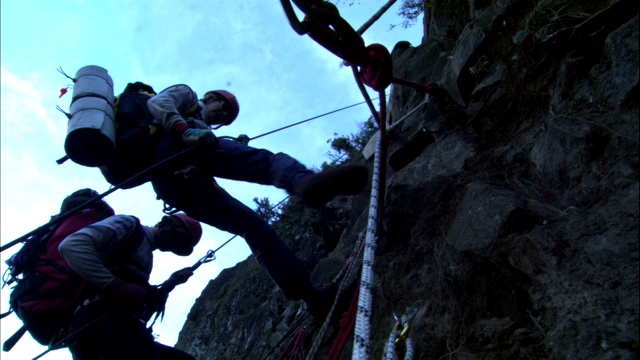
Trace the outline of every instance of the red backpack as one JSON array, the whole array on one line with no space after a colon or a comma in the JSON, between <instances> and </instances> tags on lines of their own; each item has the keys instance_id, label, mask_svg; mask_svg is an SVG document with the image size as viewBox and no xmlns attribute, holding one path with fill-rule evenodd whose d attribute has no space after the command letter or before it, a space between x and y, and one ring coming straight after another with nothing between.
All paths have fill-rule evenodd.
<instances>
[{"instance_id":1,"label":"red backpack","mask_svg":"<svg viewBox=\"0 0 640 360\"><path fill-rule=\"evenodd\" d=\"M22 321L26 329L36 341L43 345L51 345L57 341L80 302L92 294L92 286L74 272L58 251L58 246L66 237L87 226L113 215L115 211L102 200L71 216L44 234L35 235L15 254L7 262L9 276L4 279L5 285L15 283L10 295L10 307ZM87 193L85 188L85 197L74 202L86 200ZM76 192L65 200L69 200ZM90 195L98 194L93 191Z\"/></svg>"}]
</instances>

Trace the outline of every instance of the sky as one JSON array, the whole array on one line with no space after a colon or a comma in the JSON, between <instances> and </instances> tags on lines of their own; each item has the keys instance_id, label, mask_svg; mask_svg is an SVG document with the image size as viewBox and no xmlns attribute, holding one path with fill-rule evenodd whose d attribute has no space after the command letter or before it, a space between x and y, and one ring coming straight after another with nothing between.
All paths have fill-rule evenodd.
<instances>
[{"instance_id":1,"label":"sky","mask_svg":"<svg viewBox=\"0 0 640 360\"><path fill-rule=\"evenodd\" d=\"M106 68L113 80L115 94L120 93L128 82L141 81L151 85L158 91L175 84L187 84L201 96L208 90L223 89L233 92L240 102L240 115L231 126L217 130L215 135L236 137L243 133L252 138L282 127L359 102L364 100L349 68L342 66L340 59L306 36L299 36L290 26L279 1L163 0L1 0L0 97L0 231L1 243L5 244L44 224L57 212L64 197L78 189L89 187L103 193L111 189L97 168L84 167L69 161L59 166L55 161L63 156L67 118L56 107L68 112L72 90L60 98L60 89L71 85L71 81L55 70L61 67L71 78L82 66L95 65ZM316 168L329 159L329 140L339 135L357 133L359 125L371 115L366 105L360 105L251 141L249 145L291 155L310 168ZM160 343L174 345L190 309L208 282L222 271L246 259L251 253L243 239L238 237L216 252L216 260L201 266L187 283L176 288L170 295L164 320L154 326L153 331ZM149 183L133 189L115 191L104 199L119 213L137 216L144 225L152 226L162 218L163 203L157 199ZM169 253L155 252L151 284L159 284L175 271L191 265L233 236L205 225L203 237L190 257L179 257ZM422 42L422 16L413 27L403 28L398 13L401 1L397 1L363 36L366 45L378 42L391 50L398 41L405 40L416 46ZM220 180L220 186L251 208L255 208L254 198L268 197L273 205L285 198L287 193L274 187ZM338 1L341 16L356 30L388 1L382 0ZM3 360L32 358L47 350L26 334L10 352L0 354ZM13 314L0 321L2 343L20 327L20 320ZM0 271L6 271L5 261L21 246L17 245L0 253ZM67 349L48 353L44 359L72 359ZM7 311L10 288L1 289L0 311ZM368 88L372 99L378 94Z\"/></svg>"}]
</instances>

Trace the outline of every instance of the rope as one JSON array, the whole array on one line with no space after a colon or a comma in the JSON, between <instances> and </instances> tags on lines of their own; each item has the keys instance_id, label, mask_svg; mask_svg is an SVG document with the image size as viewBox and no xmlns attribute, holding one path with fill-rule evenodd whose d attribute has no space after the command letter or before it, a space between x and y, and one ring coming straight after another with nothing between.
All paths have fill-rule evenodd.
<instances>
[{"instance_id":1,"label":"rope","mask_svg":"<svg viewBox=\"0 0 640 360\"><path fill-rule=\"evenodd\" d=\"M267 360L272 353L281 345L283 341L287 338L293 333L294 329L301 325L307 317L307 316L306 312L305 314L296 320L296 321L289 329L281 338L276 345L272 347L270 351L266 355L263 359L263 360Z\"/></svg>"},{"instance_id":2,"label":"rope","mask_svg":"<svg viewBox=\"0 0 640 360\"><path fill-rule=\"evenodd\" d=\"M386 360L395 360L397 359L395 351L395 343L401 332L397 330L393 330L395 331L392 331L387 341L387 347L386 349L387 353L385 359Z\"/></svg>"},{"instance_id":3,"label":"rope","mask_svg":"<svg viewBox=\"0 0 640 360\"><path fill-rule=\"evenodd\" d=\"M371 112L373 117L378 125L380 123L380 116L374 106L368 94L360 77L360 74L356 66L352 66L352 71L357 84Z\"/></svg>"},{"instance_id":4,"label":"rope","mask_svg":"<svg viewBox=\"0 0 640 360\"><path fill-rule=\"evenodd\" d=\"M406 315L399 318L395 315L397 321L388 339L385 360L397 360L396 345L405 344L405 360L411 360L413 357L414 349L412 340L408 337L411 321L418 311L414 308L408 308Z\"/></svg>"},{"instance_id":5,"label":"rope","mask_svg":"<svg viewBox=\"0 0 640 360\"><path fill-rule=\"evenodd\" d=\"M361 35L376 21L397 1L395 0L389 0L386 4L381 7L372 17L359 28L356 32Z\"/></svg>"},{"instance_id":6,"label":"rope","mask_svg":"<svg viewBox=\"0 0 640 360\"><path fill-rule=\"evenodd\" d=\"M375 153L369 216L366 236L364 257L362 267L360 294L358 304L358 316L356 322L352 359L368 359L370 351L369 337L370 335L370 320L372 304L371 290L373 283L373 268L377 238L377 229L381 229L382 207L384 192L384 179L383 175L385 170L381 163L381 158L387 158L382 155L386 152L385 145L386 121L380 121L380 127L381 135L378 140ZM427 95L426 100L417 106L392 125L389 130L395 127L417 111L421 107L429 102L431 96ZM385 109L381 103L381 110ZM381 119L385 118L381 115Z\"/></svg>"},{"instance_id":7,"label":"rope","mask_svg":"<svg viewBox=\"0 0 640 360\"><path fill-rule=\"evenodd\" d=\"M389 127L389 131L390 131L395 128L401 123L414 113L420 108L430 102L431 96L429 93L426 96L424 101L416 106L415 108L410 111L402 117L396 121Z\"/></svg>"},{"instance_id":8,"label":"rope","mask_svg":"<svg viewBox=\"0 0 640 360\"><path fill-rule=\"evenodd\" d=\"M281 0L286 15L293 29L300 35L308 34L311 38L351 66L357 83L374 118L378 124L380 132L375 155L368 226L364 246L364 254L358 299L358 312L356 322L356 333L354 337L353 359L369 358L369 342L371 306L371 290L373 283L373 265L378 232L382 227L382 215L385 192L386 167L381 165L381 159L386 159L386 103L384 89L393 82L408 86L420 91L429 93L435 85L431 84L427 86L395 78L392 73L392 62L390 54L384 46L375 43L365 48L364 42L360 36L375 20L396 1L391 0L367 23L356 32L339 14L334 4L318 2L311 6L304 1L292 0L306 16L303 22L299 21L289 1ZM335 301L306 359L313 359L326 331L336 305ZM363 83L380 92L380 114L376 111ZM351 271L346 263L336 278ZM416 111L426 101L396 123L396 125ZM345 283L341 281L336 301ZM359 249L353 252L359 255Z\"/></svg>"},{"instance_id":9,"label":"rope","mask_svg":"<svg viewBox=\"0 0 640 360\"><path fill-rule=\"evenodd\" d=\"M405 349L406 347L405 354L405 360L409 360L413 359L414 351L413 341L409 338L408 337L405 341Z\"/></svg>"},{"instance_id":10,"label":"rope","mask_svg":"<svg viewBox=\"0 0 640 360\"><path fill-rule=\"evenodd\" d=\"M354 344L352 356L353 359L369 359L369 342L371 307L372 300L371 293L371 289L373 285L373 267L376 245L376 232L378 209L378 199L380 180L380 172L381 162L380 155L382 152L382 142L378 139L374 161L374 168L367 230L365 240L360 289L354 339Z\"/></svg>"},{"instance_id":11,"label":"rope","mask_svg":"<svg viewBox=\"0 0 640 360\"><path fill-rule=\"evenodd\" d=\"M364 237L361 237L356 243L352 252L350 256L345 263L343 267L334 279L334 283L344 276L345 279L351 279L354 273L357 268L356 266L361 255L364 245Z\"/></svg>"},{"instance_id":12,"label":"rope","mask_svg":"<svg viewBox=\"0 0 640 360\"><path fill-rule=\"evenodd\" d=\"M302 327L291 340L281 355L276 360L283 360L288 359L293 360L297 360L305 338L307 333L306 327Z\"/></svg>"},{"instance_id":13,"label":"rope","mask_svg":"<svg viewBox=\"0 0 640 360\"><path fill-rule=\"evenodd\" d=\"M322 326L318 332L310 349L306 357L307 360L312 360L316 358L315 354L316 354L329 328L330 323L329 323L334 313L337 300L344 291L347 284L351 283L351 280L355 278L354 274L357 267L355 266L361 254L365 243L363 238L360 238L355 244L354 249L338 274L334 277L333 282L339 284L335 300Z\"/></svg>"},{"instance_id":14,"label":"rope","mask_svg":"<svg viewBox=\"0 0 640 360\"><path fill-rule=\"evenodd\" d=\"M400 331L394 330L390 335L387 345L387 354L384 360L397 360L396 347L397 342L400 336ZM404 360L413 360L414 350L413 341L409 338L405 338L405 353Z\"/></svg>"},{"instance_id":15,"label":"rope","mask_svg":"<svg viewBox=\"0 0 640 360\"><path fill-rule=\"evenodd\" d=\"M0 252L1 252L19 243L27 240L31 237L51 226L60 223L68 217L73 212L91 204L103 198L122 187L159 166L177 157L194 149L194 147L192 147L161 161L157 163L117 185L113 187L106 192L97 197L86 202L73 209L66 214L62 214L55 219L40 227L4 245L0 246ZM358 103L341 108L319 115L270 131L249 139L254 140L259 138L313 120L366 103L366 101ZM57 161L59 163L65 162L63 161L69 158L65 156ZM57 70L68 77L61 69ZM235 236L227 241L228 242L234 238Z\"/></svg>"},{"instance_id":16,"label":"rope","mask_svg":"<svg viewBox=\"0 0 640 360\"><path fill-rule=\"evenodd\" d=\"M357 307L358 291L356 290L349 308L347 312L343 314L343 315L340 321L340 330L333 345L330 350L327 360L335 360L339 359L345 344L353 329L355 322Z\"/></svg>"},{"instance_id":17,"label":"rope","mask_svg":"<svg viewBox=\"0 0 640 360\"><path fill-rule=\"evenodd\" d=\"M343 293L346 286L354 276L360 258L366 242L366 238L361 238L357 241L351 254L338 274L334 277L333 282L339 284L336 299ZM329 321L332 317L335 310L335 301L322 326L315 337L311 347L306 357L309 360L314 359L317 352L324 339L329 326ZM417 106L408 113L393 124L390 129L396 126L414 113L428 102L428 97L425 101ZM379 187L374 187L371 192L379 195L372 198L371 204L376 205L375 210L376 216L379 208L373 200L375 198L380 198L380 192ZM380 168L379 160L382 156L377 155L376 159L377 165L373 166ZM374 116L379 119L380 118L374 108ZM276 346L280 345L286 336L290 336L289 332ZM376 174L374 169L374 182L376 178ZM378 172L378 178L381 176ZM371 217L371 208L370 215Z\"/></svg>"},{"instance_id":18,"label":"rope","mask_svg":"<svg viewBox=\"0 0 640 360\"><path fill-rule=\"evenodd\" d=\"M319 115L300 121L280 128L276 129L249 139L250 140L254 140L264 136L269 135L282 130L301 124L321 117L345 110L349 108L357 106L365 103L364 101L359 103L354 104L338 109Z\"/></svg>"},{"instance_id":19,"label":"rope","mask_svg":"<svg viewBox=\"0 0 640 360\"><path fill-rule=\"evenodd\" d=\"M38 234L43 231L47 230L51 226L56 225L65 220L77 211L82 209L94 203L121 188L135 180L139 177L170 161L195 149L195 146L186 149L167 158L157 163L114 186L107 191L87 201L64 213L59 215L54 219L34 230L0 247L0 252L1 252L19 243L27 240L31 237Z\"/></svg>"}]
</instances>

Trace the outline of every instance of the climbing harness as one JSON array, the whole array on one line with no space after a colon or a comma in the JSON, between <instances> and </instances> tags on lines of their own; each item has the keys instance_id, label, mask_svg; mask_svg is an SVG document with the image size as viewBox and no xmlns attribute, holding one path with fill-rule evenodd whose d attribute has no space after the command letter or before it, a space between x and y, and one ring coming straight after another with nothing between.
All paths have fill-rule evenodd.
<instances>
[{"instance_id":1,"label":"climbing harness","mask_svg":"<svg viewBox=\"0 0 640 360\"><path fill-rule=\"evenodd\" d=\"M76 330L71 333L67 335L62 339L55 343L49 346L49 348L31 360L36 360L41 358L47 354L51 351L61 349L67 346L67 342L72 339L78 334L107 315L111 313L115 309L110 309Z\"/></svg>"}]
</instances>

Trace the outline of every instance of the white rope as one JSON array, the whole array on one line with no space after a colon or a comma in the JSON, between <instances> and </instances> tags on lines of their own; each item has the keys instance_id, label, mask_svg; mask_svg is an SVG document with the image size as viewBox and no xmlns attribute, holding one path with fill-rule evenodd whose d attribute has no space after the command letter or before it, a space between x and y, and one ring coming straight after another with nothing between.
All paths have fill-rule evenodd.
<instances>
[{"instance_id":1,"label":"white rope","mask_svg":"<svg viewBox=\"0 0 640 360\"><path fill-rule=\"evenodd\" d=\"M371 197L369 211L368 224L365 241L359 296L358 299L358 308L354 336L354 343L352 355L352 359L369 359L370 351L370 322L372 298L371 293L373 282L373 268L376 245L376 230L378 207L378 191L380 180L380 156L382 149L382 144L379 137L377 143L374 161L374 168L372 182Z\"/></svg>"},{"instance_id":2,"label":"white rope","mask_svg":"<svg viewBox=\"0 0 640 360\"><path fill-rule=\"evenodd\" d=\"M386 355L385 360L396 360L397 358L395 351L395 343L401 332L397 330L393 330L395 331L392 331L388 339L386 351Z\"/></svg>"},{"instance_id":3,"label":"white rope","mask_svg":"<svg viewBox=\"0 0 640 360\"><path fill-rule=\"evenodd\" d=\"M414 347L411 338L407 338L405 341L405 346L406 350L405 351L405 355L404 360L411 360L413 359L414 351Z\"/></svg>"},{"instance_id":4,"label":"white rope","mask_svg":"<svg viewBox=\"0 0 640 360\"><path fill-rule=\"evenodd\" d=\"M399 124L405 120L414 113L420 108L430 102L431 95L427 94L424 101L416 106L416 107L399 119L389 126L388 131L392 130L394 128L399 125Z\"/></svg>"},{"instance_id":5,"label":"white rope","mask_svg":"<svg viewBox=\"0 0 640 360\"><path fill-rule=\"evenodd\" d=\"M408 335L410 327L410 322L417 313L417 309L411 308L407 308L407 314L399 318L394 314L397 320L397 322L389 336L387 343L385 360L397 360L398 358L396 351L396 346L404 342L405 348L405 355L404 360L412 360L414 352L413 342Z\"/></svg>"},{"instance_id":6,"label":"white rope","mask_svg":"<svg viewBox=\"0 0 640 360\"><path fill-rule=\"evenodd\" d=\"M370 322L372 307L372 299L371 290L373 286L373 268L377 243L376 234L378 207L378 191L380 184L380 170L381 162L382 144L379 137L376 145L369 212L368 223L366 235L358 302L358 307L354 335L354 342L352 355L352 359L369 359L370 355ZM426 95L425 100L389 127L389 131L414 113L421 107L430 101L430 96Z\"/></svg>"},{"instance_id":7,"label":"white rope","mask_svg":"<svg viewBox=\"0 0 640 360\"><path fill-rule=\"evenodd\" d=\"M400 335L400 331L394 330L390 335L387 344L385 360L397 360L398 358L396 351L396 341ZM405 353L404 360L412 360L414 355L414 350L413 343L411 338L406 338L404 342L405 344Z\"/></svg>"}]
</instances>

